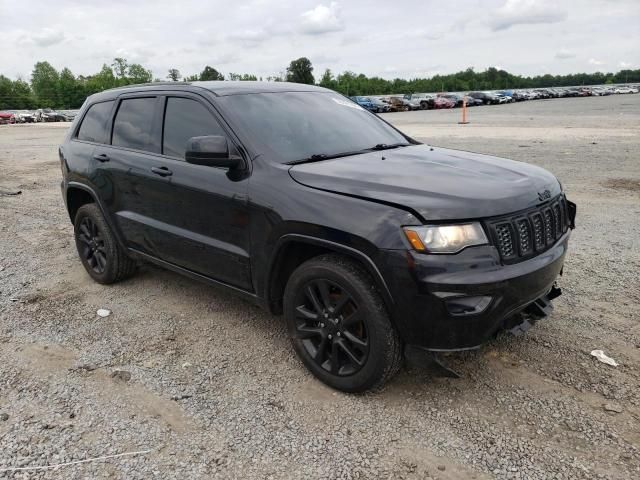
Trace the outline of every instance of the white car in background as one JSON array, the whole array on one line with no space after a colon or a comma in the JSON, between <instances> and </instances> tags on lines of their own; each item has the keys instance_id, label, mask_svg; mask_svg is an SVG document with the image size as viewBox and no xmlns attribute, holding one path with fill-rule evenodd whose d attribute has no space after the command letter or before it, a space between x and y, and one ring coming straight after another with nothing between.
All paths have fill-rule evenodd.
<instances>
[{"instance_id":1,"label":"white car in background","mask_svg":"<svg viewBox=\"0 0 640 480\"><path fill-rule=\"evenodd\" d=\"M498 98L498 102L499 104L510 103L514 101L512 97L504 94L502 93L495 93L494 95Z\"/></svg>"},{"instance_id":2,"label":"white car in background","mask_svg":"<svg viewBox=\"0 0 640 480\"><path fill-rule=\"evenodd\" d=\"M14 112L17 124L18 123L34 123L35 121L35 116L32 111L22 110L18 110Z\"/></svg>"}]
</instances>

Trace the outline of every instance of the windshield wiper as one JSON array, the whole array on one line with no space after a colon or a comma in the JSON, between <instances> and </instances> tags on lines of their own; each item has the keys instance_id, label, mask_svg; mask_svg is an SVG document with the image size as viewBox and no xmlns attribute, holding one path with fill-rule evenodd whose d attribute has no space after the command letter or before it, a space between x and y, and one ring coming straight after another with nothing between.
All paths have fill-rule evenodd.
<instances>
[{"instance_id":1,"label":"windshield wiper","mask_svg":"<svg viewBox=\"0 0 640 480\"><path fill-rule=\"evenodd\" d=\"M334 154L314 154L306 158L298 160L294 160L286 163L288 165L295 165L305 163L315 162L325 160L337 158L349 156L356 155L360 154L368 150L358 150L360 151L345 152Z\"/></svg>"},{"instance_id":2,"label":"windshield wiper","mask_svg":"<svg viewBox=\"0 0 640 480\"><path fill-rule=\"evenodd\" d=\"M320 161L350 156L362 154L367 152L391 149L411 145L408 143L387 144L381 143L373 147L359 150L334 154L315 154L303 159L286 162L287 165L294 165Z\"/></svg>"},{"instance_id":3,"label":"windshield wiper","mask_svg":"<svg viewBox=\"0 0 640 480\"><path fill-rule=\"evenodd\" d=\"M369 150L385 150L392 149L405 146L409 146L411 144L407 143L399 143L391 144L379 143L381 144L377 144Z\"/></svg>"}]
</instances>

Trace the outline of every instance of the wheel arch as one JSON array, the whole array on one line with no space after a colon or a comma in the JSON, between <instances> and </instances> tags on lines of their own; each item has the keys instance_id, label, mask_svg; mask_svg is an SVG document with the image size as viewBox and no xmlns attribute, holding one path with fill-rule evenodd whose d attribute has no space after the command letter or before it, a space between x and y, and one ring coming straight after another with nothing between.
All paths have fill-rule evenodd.
<instances>
[{"instance_id":1,"label":"wheel arch","mask_svg":"<svg viewBox=\"0 0 640 480\"><path fill-rule=\"evenodd\" d=\"M70 220L74 223L76 214L80 207L86 204L93 203L98 204L94 193L88 188L75 185L71 185L67 188L66 195L66 205Z\"/></svg>"},{"instance_id":2,"label":"wheel arch","mask_svg":"<svg viewBox=\"0 0 640 480\"><path fill-rule=\"evenodd\" d=\"M268 279L265 291L266 302L271 313L276 314L282 313L282 299L287 281L293 271L302 263L317 256L328 253L334 253L341 254L354 260L362 266L371 276L374 281L391 316L394 301L390 291L379 269L370 257L361 251L351 247L325 239L299 234L286 234L280 238L276 244L268 272Z\"/></svg>"},{"instance_id":3,"label":"wheel arch","mask_svg":"<svg viewBox=\"0 0 640 480\"><path fill-rule=\"evenodd\" d=\"M74 182L69 182L66 187L65 195L66 206L71 223L75 223L75 216L79 208L88 203L94 203L98 206L117 241L122 247L126 249L126 245L122 238L120 231L116 228L110 216L103 205L95 191L89 186L82 183Z\"/></svg>"}]
</instances>

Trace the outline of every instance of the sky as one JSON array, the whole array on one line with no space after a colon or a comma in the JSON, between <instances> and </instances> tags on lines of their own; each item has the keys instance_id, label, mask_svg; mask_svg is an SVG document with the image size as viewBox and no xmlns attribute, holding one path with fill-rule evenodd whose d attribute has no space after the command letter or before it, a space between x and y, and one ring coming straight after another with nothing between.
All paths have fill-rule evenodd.
<instances>
[{"instance_id":1,"label":"sky","mask_svg":"<svg viewBox=\"0 0 640 480\"><path fill-rule=\"evenodd\" d=\"M113 57L124 57L131 63L140 63L152 70L154 77L165 79L169 68L176 68L185 76L200 72L207 64L224 73L250 73L264 77L277 75L285 71L291 60L304 56L311 60L317 79L327 67L335 73L350 71L389 79L425 77L454 72L472 67L479 71L494 66L520 75L557 74L603 71L613 72L626 68L640 68L640 0L384 0L234 0L180 0L0 0L0 73L11 78L21 77L28 80L34 63L46 60L59 70L67 66L77 75L97 74L103 63L111 64Z\"/></svg>"}]
</instances>

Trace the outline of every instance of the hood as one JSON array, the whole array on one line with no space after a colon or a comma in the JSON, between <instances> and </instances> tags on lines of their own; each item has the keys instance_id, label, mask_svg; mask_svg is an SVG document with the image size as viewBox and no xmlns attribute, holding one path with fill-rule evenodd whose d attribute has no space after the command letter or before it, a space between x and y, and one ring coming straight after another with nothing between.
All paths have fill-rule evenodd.
<instances>
[{"instance_id":1,"label":"hood","mask_svg":"<svg viewBox=\"0 0 640 480\"><path fill-rule=\"evenodd\" d=\"M424 145L406 147L292 166L289 171L292 178L299 183L310 187L393 205L411 211L421 217L423 221L460 220L503 215L532 207L541 202L539 194L548 190L547 196L554 197L561 192L560 184L553 175L544 169L525 163L469 152L432 147Z\"/></svg>"}]
</instances>

